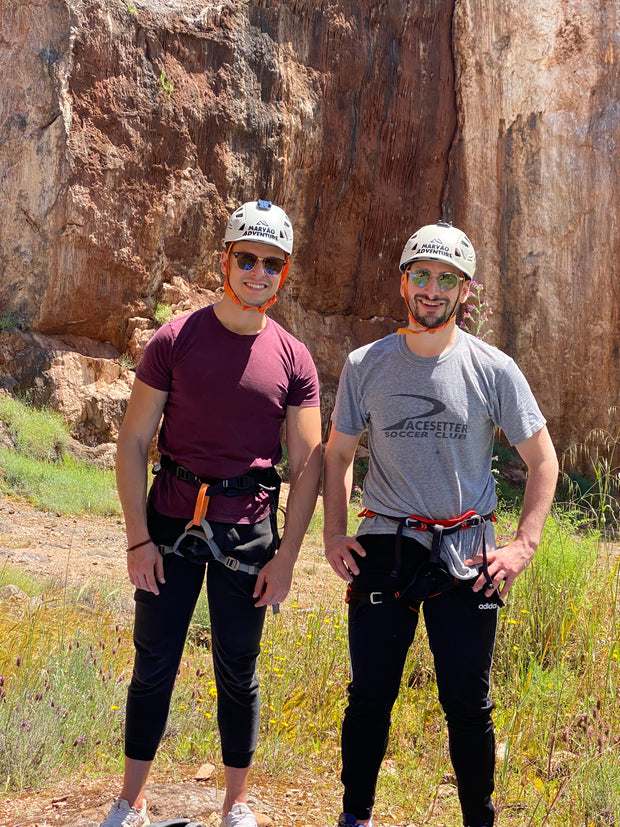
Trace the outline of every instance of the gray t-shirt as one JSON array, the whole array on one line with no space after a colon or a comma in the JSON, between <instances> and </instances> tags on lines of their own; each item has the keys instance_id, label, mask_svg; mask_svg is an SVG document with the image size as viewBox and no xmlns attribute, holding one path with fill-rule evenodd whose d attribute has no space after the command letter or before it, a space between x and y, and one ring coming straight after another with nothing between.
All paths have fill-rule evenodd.
<instances>
[{"instance_id":1,"label":"gray t-shirt","mask_svg":"<svg viewBox=\"0 0 620 827\"><path fill-rule=\"evenodd\" d=\"M472 509L481 515L489 514L498 505L491 468L495 427L501 428L512 446L528 438L545 426L545 420L523 375L513 360L501 351L457 328L456 343L439 357L419 357L408 349L404 335L393 334L354 351L349 355L341 376L332 420L336 430L349 435L359 435L367 428L370 454L369 469L364 482L363 506L377 514L398 517L415 515L437 520L453 519ZM363 520L358 533L395 533L397 523L377 517ZM404 533L430 545L430 535L406 528Z\"/></svg>"}]
</instances>

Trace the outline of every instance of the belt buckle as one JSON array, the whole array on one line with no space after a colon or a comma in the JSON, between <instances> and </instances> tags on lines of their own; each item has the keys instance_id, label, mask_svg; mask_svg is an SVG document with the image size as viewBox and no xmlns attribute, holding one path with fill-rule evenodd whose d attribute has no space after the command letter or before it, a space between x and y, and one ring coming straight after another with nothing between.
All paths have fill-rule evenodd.
<instances>
[{"instance_id":1,"label":"belt buckle","mask_svg":"<svg viewBox=\"0 0 620 827\"><path fill-rule=\"evenodd\" d=\"M196 476L190 471L182 466L178 466L176 470L176 475L179 480L187 482L193 482Z\"/></svg>"},{"instance_id":2,"label":"belt buckle","mask_svg":"<svg viewBox=\"0 0 620 827\"><path fill-rule=\"evenodd\" d=\"M378 591L370 592L369 598L371 605L379 605L383 603L382 592Z\"/></svg>"},{"instance_id":3,"label":"belt buckle","mask_svg":"<svg viewBox=\"0 0 620 827\"><path fill-rule=\"evenodd\" d=\"M225 566L232 571L236 571L238 569L240 564L238 559L231 557L227 557L225 561Z\"/></svg>"},{"instance_id":4,"label":"belt buckle","mask_svg":"<svg viewBox=\"0 0 620 827\"><path fill-rule=\"evenodd\" d=\"M250 488L251 484L251 477L247 473L236 477L222 480L222 487L225 489L231 489L246 490Z\"/></svg>"},{"instance_id":5,"label":"belt buckle","mask_svg":"<svg viewBox=\"0 0 620 827\"><path fill-rule=\"evenodd\" d=\"M416 518L408 517L404 520L405 527L414 529L420 531L428 531L428 526L424 523Z\"/></svg>"}]
</instances>

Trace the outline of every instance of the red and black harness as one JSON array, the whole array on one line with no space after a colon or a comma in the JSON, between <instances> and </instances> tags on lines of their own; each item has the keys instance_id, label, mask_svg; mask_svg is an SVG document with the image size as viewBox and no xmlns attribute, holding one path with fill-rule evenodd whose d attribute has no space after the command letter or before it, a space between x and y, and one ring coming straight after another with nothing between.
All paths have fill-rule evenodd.
<instances>
[{"instance_id":1,"label":"red and black harness","mask_svg":"<svg viewBox=\"0 0 620 827\"><path fill-rule=\"evenodd\" d=\"M420 559L405 586L391 591L361 592L350 583L347 592L347 603L354 599L359 602L368 602L375 605L403 598L413 587L425 567L448 571L440 557L440 548L443 537L465 530L480 526L488 522L495 522L496 518L493 512L483 516L471 510L456 518L445 520L434 520L414 515L403 517L395 517L387 515L380 515L368 509L363 509L358 516L363 517L382 516L398 523L395 539L395 550L394 567L390 576L397 580L401 573L403 528L432 533L432 543L428 555L420 555ZM482 556L481 573L486 577L486 587L495 586L489 574L486 543L483 532L481 546ZM425 600L465 582L453 576L445 579L433 593L427 594ZM496 589L494 600L499 606L503 604ZM415 600L411 608L417 611L421 601Z\"/></svg>"}]
</instances>

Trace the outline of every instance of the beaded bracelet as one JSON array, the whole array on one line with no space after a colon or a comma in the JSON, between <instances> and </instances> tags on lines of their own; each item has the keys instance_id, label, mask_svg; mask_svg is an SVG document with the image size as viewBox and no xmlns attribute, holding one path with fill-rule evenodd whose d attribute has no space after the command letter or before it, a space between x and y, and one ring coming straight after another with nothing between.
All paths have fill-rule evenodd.
<instances>
[{"instance_id":1,"label":"beaded bracelet","mask_svg":"<svg viewBox=\"0 0 620 827\"><path fill-rule=\"evenodd\" d=\"M139 548L144 546L152 542L151 538L150 537L145 540L139 543L128 548L127 547L126 553L128 553Z\"/></svg>"}]
</instances>

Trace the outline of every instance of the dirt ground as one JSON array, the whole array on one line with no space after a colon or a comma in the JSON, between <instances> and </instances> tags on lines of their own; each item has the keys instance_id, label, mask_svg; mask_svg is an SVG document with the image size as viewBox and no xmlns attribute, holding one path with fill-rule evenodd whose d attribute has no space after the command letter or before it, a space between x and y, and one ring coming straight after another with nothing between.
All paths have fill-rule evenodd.
<instances>
[{"instance_id":1,"label":"dirt ground","mask_svg":"<svg viewBox=\"0 0 620 827\"><path fill-rule=\"evenodd\" d=\"M24 502L1 498L0 503L0 572L5 565L60 583L77 584L103 580L119 585L126 594L129 606L133 590L125 571L125 539L122 518L81 517L76 518L41 512ZM35 792L0 797L0 827L96 827L106 814L109 804L120 788L121 776L76 778ZM258 822L275 827L316 827L335 822L339 808L340 789L337 776L330 774L318 778L302 771L293 779L275 781L253 768L251 787L256 812L265 814ZM297 600L312 601L327 588L341 588L318 547L305 546L298 564L291 594ZM195 783L196 765L167 768L156 763L150 778L156 792L154 801L175 801ZM171 810L162 804L150 815L153 821L170 817ZM206 783L209 788L221 791L221 770L216 768L213 778ZM204 825L220 824L215 812L208 818L200 812ZM196 817L196 810L183 814Z\"/></svg>"},{"instance_id":2,"label":"dirt ground","mask_svg":"<svg viewBox=\"0 0 620 827\"><path fill-rule=\"evenodd\" d=\"M107 814L110 804L120 788L121 776L75 779L35 793L28 793L16 798L5 798L0 806L0 826L5 827L97 827ZM323 827L335 824L339 807L337 777L319 778L303 772L288 782L277 781L252 770L251 790L248 800L260 827ZM172 818L193 818L206 827L219 827L223 785L222 771L216 771L218 776L205 783L195 781L197 766L175 766L174 777L156 764L146 789L152 824ZM185 808L182 802L190 802Z\"/></svg>"},{"instance_id":3,"label":"dirt ground","mask_svg":"<svg viewBox=\"0 0 620 827\"><path fill-rule=\"evenodd\" d=\"M81 582L105 578L113 581L126 579L125 562L125 538L122 518L83 517L77 518L39 511L25 502L3 498L0 501L0 564L14 566L26 572L60 581Z\"/></svg>"}]
</instances>

